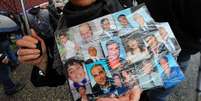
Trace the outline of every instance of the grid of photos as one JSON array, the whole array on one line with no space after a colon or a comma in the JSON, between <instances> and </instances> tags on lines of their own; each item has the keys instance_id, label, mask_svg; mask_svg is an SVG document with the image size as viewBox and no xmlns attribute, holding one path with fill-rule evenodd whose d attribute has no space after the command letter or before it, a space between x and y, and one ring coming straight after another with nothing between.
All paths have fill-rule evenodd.
<instances>
[{"instance_id":1,"label":"grid of photos","mask_svg":"<svg viewBox=\"0 0 201 101\"><path fill-rule=\"evenodd\" d=\"M55 36L56 37L57 47L59 51L61 59L64 64L65 68L66 77L69 84L74 101L80 101L84 100L89 101L94 101L101 97L114 97L123 96L129 93L133 88L142 90L146 90L151 89L157 87L163 87L167 88L170 87L175 86L184 79L183 73L181 71L174 58L180 51L181 49L175 37L170 28L168 23L156 23L150 15L145 5L141 5L135 8L130 8L111 14L81 24L70 28L58 31ZM167 71L173 75L166 75L166 71L161 63L164 62L163 57L167 57L171 64L171 68Z\"/></svg>"}]
</instances>

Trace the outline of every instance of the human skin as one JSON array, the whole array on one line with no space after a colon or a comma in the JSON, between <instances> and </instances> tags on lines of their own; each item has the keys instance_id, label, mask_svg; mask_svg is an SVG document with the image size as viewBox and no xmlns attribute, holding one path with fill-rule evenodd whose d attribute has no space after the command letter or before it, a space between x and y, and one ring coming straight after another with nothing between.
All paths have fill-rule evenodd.
<instances>
[{"instance_id":1,"label":"human skin","mask_svg":"<svg viewBox=\"0 0 201 101\"><path fill-rule=\"evenodd\" d=\"M118 45L114 43L112 44L111 44L107 46L108 52L108 59L110 60L114 60L119 58L119 51L120 53Z\"/></svg>"},{"instance_id":2,"label":"human skin","mask_svg":"<svg viewBox=\"0 0 201 101\"><path fill-rule=\"evenodd\" d=\"M80 29L80 34L83 40L87 41L87 42L91 40L93 33L89 25L90 24L85 23L85 24L80 25L79 31Z\"/></svg>"},{"instance_id":3,"label":"human skin","mask_svg":"<svg viewBox=\"0 0 201 101\"><path fill-rule=\"evenodd\" d=\"M68 66L70 67L67 69L69 79L73 81L74 82L78 82L78 83L82 81L85 77L85 73L83 68L82 65L81 65L77 63L73 64L75 65Z\"/></svg>"},{"instance_id":4,"label":"human skin","mask_svg":"<svg viewBox=\"0 0 201 101\"><path fill-rule=\"evenodd\" d=\"M106 83L106 73L105 72L101 66L96 66L92 68L91 73L94 78L94 80L95 80L97 84L104 86Z\"/></svg>"}]
</instances>

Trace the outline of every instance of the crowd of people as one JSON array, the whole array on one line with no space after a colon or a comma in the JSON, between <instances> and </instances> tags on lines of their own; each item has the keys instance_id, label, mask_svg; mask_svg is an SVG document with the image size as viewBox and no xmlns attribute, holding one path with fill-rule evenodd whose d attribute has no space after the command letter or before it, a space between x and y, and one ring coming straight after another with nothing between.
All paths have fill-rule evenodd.
<instances>
[{"instance_id":1,"label":"crowd of people","mask_svg":"<svg viewBox=\"0 0 201 101\"><path fill-rule=\"evenodd\" d=\"M88 89L82 85L89 81L85 77L86 73L82 72L82 61L72 60L74 61L67 61L65 66L63 66L56 45L54 37L54 33L56 29L66 28L71 27L96 18L136 5L136 2L146 4L153 18L158 22L169 22L172 29L182 49L177 58L177 61L184 73L189 64L190 56L201 51L200 42L201 32L199 25L201 22L201 14L198 13L201 8L200 7L201 1L197 0L196 2L185 0L168 0L164 1L158 0L127 0L127 2L124 0L69 0L69 2L54 9L53 8L43 9L39 7L34 7L29 11L28 16L32 31L32 35L26 35L16 41L16 44L19 48L15 55L10 49L9 39L4 35L12 32L0 32L0 83L3 84L6 95L12 95L23 88L24 84L13 83L9 76L11 64L17 65L20 63L34 65L31 76L31 81L35 87L39 87L48 86L53 87L65 84L67 73L74 86L80 94L80 98L76 101L93 101L91 93L86 93ZM144 92L134 89L127 94L121 97L108 97L98 98L97 101L165 101L166 97L171 94L173 88L158 88L150 90ZM114 76L116 81L115 82L116 86L109 86L109 81L110 77L107 77L100 65L95 65L91 71L91 73L96 81L96 83L93 89L100 93L104 91L97 90L99 86L110 87L112 91L115 87L121 90L126 90L126 88L118 82L118 75ZM141 42L137 39L128 41L127 43L130 48L130 54L134 54L137 52L141 52L137 56L143 55L146 58L146 50L142 48L144 47L136 45ZM157 42L156 37L151 35L146 38L146 40L156 55L160 52L154 48L164 48L164 45ZM82 24L80 27L80 33L91 33L86 36L81 34L84 43L89 41L88 37L94 34L89 32L91 28L88 24ZM126 32L133 28L129 24L125 16L126 15L120 15L118 19L121 25L127 29ZM167 64L168 58L164 57L159 60L162 68L165 68L165 73L168 75L173 72L169 70L169 65ZM142 30L152 26L148 26L143 23L143 20L140 15L136 15L132 18L138 21ZM170 39L163 28L158 28L164 42L168 42ZM63 39L62 44L70 47L69 50L74 49L79 49L76 45L70 46L64 42L68 39L61 35ZM111 63L122 59L117 59L108 55L108 59L112 68L117 68ZM107 25L110 24L109 20L105 19L101 23L103 28L107 30L109 29ZM108 43L107 48L111 48L115 49L109 54L113 54L118 45L111 42L111 44ZM91 47L88 52L94 55L97 54L96 48ZM83 75L83 79L79 79L74 73ZM37 49L37 44L41 43L41 50ZM133 60L134 57L130 58L130 62L139 60ZM21 29L21 25L17 20L16 22ZM169 50L175 50L170 45ZM96 56L91 56L93 62ZM22 33L26 33L26 29L20 32ZM84 27L89 30L81 30ZM165 85L169 85L168 79Z\"/></svg>"}]
</instances>

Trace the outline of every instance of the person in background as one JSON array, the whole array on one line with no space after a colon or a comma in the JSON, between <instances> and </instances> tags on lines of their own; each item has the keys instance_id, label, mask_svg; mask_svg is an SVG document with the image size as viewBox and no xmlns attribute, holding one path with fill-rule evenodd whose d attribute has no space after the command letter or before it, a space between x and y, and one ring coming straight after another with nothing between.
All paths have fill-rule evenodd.
<instances>
[{"instance_id":1,"label":"person in background","mask_svg":"<svg viewBox=\"0 0 201 101\"><path fill-rule=\"evenodd\" d=\"M13 52L11 50L7 35L10 33L9 31L5 30L1 30L0 35L0 82L3 86L4 92L4 94L9 96L14 94L23 89L25 85L20 82L21 83L15 83L11 80L10 75L11 70L10 63L11 65L11 60L9 56L10 54L9 52ZM4 21L5 17L6 16L0 15L0 22L4 24L10 24L12 20L5 20ZM5 29L4 27L0 26L0 29ZM13 31L15 30L9 27L6 29L12 29ZM14 53L10 53L12 54Z\"/></svg>"}]
</instances>

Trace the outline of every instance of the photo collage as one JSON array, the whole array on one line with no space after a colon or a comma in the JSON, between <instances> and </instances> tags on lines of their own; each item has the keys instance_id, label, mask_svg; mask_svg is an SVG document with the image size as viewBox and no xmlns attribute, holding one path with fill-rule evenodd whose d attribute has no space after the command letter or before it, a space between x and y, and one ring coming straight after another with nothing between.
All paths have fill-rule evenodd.
<instances>
[{"instance_id":1,"label":"photo collage","mask_svg":"<svg viewBox=\"0 0 201 101\"><path fill-rule=\"evenodd\" d=\"M146 90L151 89L157 87L163 87L167 88L175 86L183 80L186 79L185 78L178 65L174 57L178 55L181 49L168 23L167 22L161 23L157 23L150 15L145 5L141 5L134 8L130 8L111 14L81 24L70 28L61 30L56 33L55 37L60 56L65 68L65 73L74 101L81 101L85 97L89 101L94 101L101 97L114 97L123 96L127 93L133 88L142 90Z\"/></svg>"}]
</instances>

